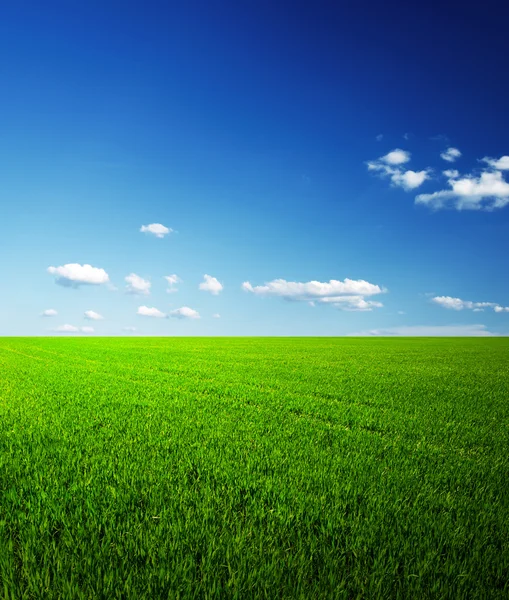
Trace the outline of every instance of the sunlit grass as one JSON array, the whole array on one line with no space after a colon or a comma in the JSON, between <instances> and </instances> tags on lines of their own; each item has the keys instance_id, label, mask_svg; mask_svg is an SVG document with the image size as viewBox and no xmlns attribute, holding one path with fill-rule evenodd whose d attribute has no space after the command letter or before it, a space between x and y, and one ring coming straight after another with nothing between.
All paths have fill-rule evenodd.
<instances>
[{"instance_id":1,"label":"sunlit grass","mask_svg":"<svg viewBox=\"0 0 509 600\"><path fill-rule=\"evenodd\" d=\"M508 598L509 592L509 339L392 339L170 338L108 339L0 338L0 596L7 598L241 598Z\"/></svg>"}]
</instances>

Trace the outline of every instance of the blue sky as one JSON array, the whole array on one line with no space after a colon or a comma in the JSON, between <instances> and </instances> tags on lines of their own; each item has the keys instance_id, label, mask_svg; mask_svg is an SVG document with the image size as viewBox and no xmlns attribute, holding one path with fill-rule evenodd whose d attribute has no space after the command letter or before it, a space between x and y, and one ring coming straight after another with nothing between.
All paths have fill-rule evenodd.
<instances>
[{"instance_id":1,"label":"blue sky","mask_svg":"<svg viewBox=\"0 0 509 600\"><path fill-rule=\"evenodd\" d=\"M414 8L406 3L342 3L206 2L27 2L5 3L0 10L0 116L0 203L3 226L0 249L3 277L0 335L281 335L509 334L509 281L506 273L509 242L509 128L507 118L509 87L504 68L509 51L508 8L488 1L474 10L463 3ZM171 294L166 277L176 275Z\"/></svg>"}]
</instances>

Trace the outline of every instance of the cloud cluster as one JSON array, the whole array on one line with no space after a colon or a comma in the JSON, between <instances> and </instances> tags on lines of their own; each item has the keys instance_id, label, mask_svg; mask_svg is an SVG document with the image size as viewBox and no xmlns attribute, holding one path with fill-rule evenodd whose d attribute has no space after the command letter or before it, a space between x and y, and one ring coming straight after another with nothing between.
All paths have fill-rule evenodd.
<instances>
[{"instance_id":1,"label":"cloud cluster","mask_svg":"<svg viewBox=\"0 0 509 600\"><path fill-rule=\"evenodd\" d=\"M478 174L472 173L463 176L456 170L443 171L448 180L449 189L444 189L428 194L421 194L416 197L415 202L435 209L452 208L459 210L492 210L505 207L509 202L509 183L505 180L503 172L509 170L509 156L503 156L498 159L486 157L480 161L487 165Z\"/></svg>"},{"instance_id":2,"label":"cloud cluster","mask_svg":"<svg viewBox=\"0 0 509 600\"><path fill-rule=\"evenodd\" d=\"M104 269L94 267L89 264L81 265L77 263L70 263L57 267L51 266L47 268L48 273L57 276L56 283L67 287L78 287L79 285L86 284L99 285L109 282L109 277Z\"/></svg>"},{"instance_id":3,"label":"cloud cluster","mask_svg":"<svg viewBox=\"0 0 509 600\"><path fill-rule=\"evenodd\" d=\"M127 283L126 293L138 295L150 295L151 282L145 279L134 273L132 273L124 278Z\"/></svg>"},{"instance_id":4,"label":"cloud cluster","mask_svg":"<svg viewBox=\"0 0 509 600\"><path fill-rule=\"evenodd\" d=\"M214 295L218 295L223 289L223 285L218 281L218 279L209 275L205 274L204 277L204 282L199 284L199 289L203 291L207 291Z\"/></svg>"},{"instance_id":5,"label":"cloud cluster","mask_svg":"<svg viewBox=\"0 0 509 600\"><path fill-rule=\"evenodd\" d=\"M445 308L460 311L465 309L474 311L475 312L482 312L486 308L493 308L494 312L500 313L503 312L509 312L509 307L505 307L493 302L474 302L453 297L447 296L436 296L430 299L434 303Z\"/></svg>"},{"instance_id":6,"label":"cloud cluster","mask_svg":"<svg viewBox=\"0 0 509 600\"><path fill-rule=\"evenodd\" d=\"M153 223L148 225L142 225L140 229L141 232L151 234L158 238L164 238L164 236L169 234L173 232L173 229L167 227L159 223Z\"/></svg>"},{"instance_id":7,"label":"cloud cluster","mask_svg":"<svg viewBox=\"0 0 509 600\"><path fill-rule=\"evenodd\" d=\"M373 161L367 161L368 170L379 173L383 177L389 177L393 185L404 189L408 191L417 188L430 177L430 170L427 169L419 171L407 170L401 166L410 161L411 156L409 152L401 149L396 149Z\"/></svg>"},{"instance_id":8,"label":"cloud cluster","mask_svg":"<svg viewBox=\"0 0 509 600\"><path fill-rule=\"evenodd\" d=\"M242 290L261 296L276 296L293 301L304 301L312 304L317 303L330 304L343 310L352 311L370 311L374 308L383 307L382 303L371 300L366 300L364 296L370 296L382 293L386 291L378 286L363 280L352 280L347 278L343 281L333 280L326 282L313 281L307 282L293 282L282 279L277 279L258 286L253 286L248 280L242 284Z\"/></svg>"}]
</instances>

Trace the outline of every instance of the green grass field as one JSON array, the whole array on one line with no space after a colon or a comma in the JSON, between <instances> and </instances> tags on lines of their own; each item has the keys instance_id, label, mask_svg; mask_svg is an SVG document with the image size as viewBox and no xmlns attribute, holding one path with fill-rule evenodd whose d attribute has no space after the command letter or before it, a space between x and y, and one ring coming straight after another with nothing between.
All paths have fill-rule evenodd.
<instances>
[{"instance_id":1,"label":"green grass field","mask_svg":"<svg viewBox=\"0 0 509 600\"><path fill-rule=\"evenodd\" d=\"M66 338L0 338L0 597L7 599L303 598L503 599L509 598L509 339L413 338Z\"/></svg>"}]
</instances>

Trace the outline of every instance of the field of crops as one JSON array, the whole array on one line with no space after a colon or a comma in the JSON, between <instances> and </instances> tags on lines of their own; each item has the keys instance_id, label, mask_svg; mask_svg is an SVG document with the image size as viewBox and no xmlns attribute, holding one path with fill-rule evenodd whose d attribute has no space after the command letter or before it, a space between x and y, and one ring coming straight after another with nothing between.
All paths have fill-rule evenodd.
<instances>
[{"instance_id":1,"label":"field of crops","mask_svg":"<svg viewBox=\"0 0 509 600\"><path fill-rule=\"evenodd\" d=\"M505 598L509 597L509 339L328 338L4 338L0 340L0 596L5 599L38 598L142 599L169 598L346 598Z\"/></svg>"}]
</instances>

